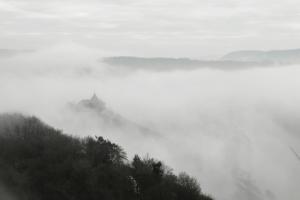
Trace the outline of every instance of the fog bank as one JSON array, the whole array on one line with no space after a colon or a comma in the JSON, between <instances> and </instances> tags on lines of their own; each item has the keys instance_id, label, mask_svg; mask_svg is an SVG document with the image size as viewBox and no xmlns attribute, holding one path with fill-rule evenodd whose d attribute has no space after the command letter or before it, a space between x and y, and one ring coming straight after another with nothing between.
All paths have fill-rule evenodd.
<instances>
[{"instance_id":1,"label":"fog bank","mask_svg":"<svg viewBox=\"0 0 300 200\"><path fill-rule=\"evenodd\" d=\"M298 200L300 196L298 189L300 182L300 163L296 155L300 155L300 126L297 122L300 117L300 94L296 91L300 90L300 66L286 66L270 68L257 68L235 71L226 71L207 68L184 71L177 70L164 73L140 70L131 72L113 70L106 64L99 62L100 58L113 55L112 53L68 43L37 50L32 52L0 59L0 112L20 112L39 117L47 123L68 133L80 135L101 135L123 146L131 156L137 151L144 155L148 153L152 156L165 161L177 171L186 171L198 178L203 189L218 199L232 200L245 199L281 199ZM132 134L130 129L118 132L100 129L98 118L87 115L71 115L66 112L67 103L89 98L93 93L97 94L112 111L133 122L156 131L160 135L146 137L142 135Z\"/></svg>"}]
</instances>

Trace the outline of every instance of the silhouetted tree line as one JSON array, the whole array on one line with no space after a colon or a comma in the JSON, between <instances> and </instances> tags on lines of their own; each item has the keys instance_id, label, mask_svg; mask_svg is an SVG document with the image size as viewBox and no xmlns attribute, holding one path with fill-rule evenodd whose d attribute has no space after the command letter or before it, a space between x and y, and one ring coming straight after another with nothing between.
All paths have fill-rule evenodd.
<instances>
[{"instance_id":1,"label":"silhouetted tree line","mask_svg":"<svg viewBox=\"0 0 300 200\"><path fill-rule=\"evenodd\" d=\"M87 137L83 139L77 138L62 134L62 132L50 127L34 117L26 117L16 114L9 114L0 116L0 182L13 194L20 200L212 200L209 196L203 195L197 181L186 174L182 173L177 176L161 162L148 157L141 159L137 154L131 162L127 160L126 154L122 148L115 144L100 137Z\"/></svg>"}]
</instances>

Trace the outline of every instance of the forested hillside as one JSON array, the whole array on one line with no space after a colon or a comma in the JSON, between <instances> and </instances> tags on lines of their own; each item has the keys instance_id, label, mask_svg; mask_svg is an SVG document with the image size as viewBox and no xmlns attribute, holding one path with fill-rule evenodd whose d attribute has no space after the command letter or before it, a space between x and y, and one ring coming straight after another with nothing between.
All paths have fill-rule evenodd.
<instances>
[{"instance_id":1,"label":"forested hillside","mask_svg":"<svg viewBox=\"0 0 300 200\"><path fill-rule=\"evenodd\" d=\"M63 134L60 130L57 130L45 124L35 117L27 117L17 114L0 115L0 199L9 200L13 199L22 200L119 200L211 200L211 198L203 194L197 181L185 173L181 173L177 176L166 166L160 161L148 157L142 158L136 155L131 162L127 159L125 151L119 146L101 137L94 137L78 138Z\"/></svg>"}]
</instances>

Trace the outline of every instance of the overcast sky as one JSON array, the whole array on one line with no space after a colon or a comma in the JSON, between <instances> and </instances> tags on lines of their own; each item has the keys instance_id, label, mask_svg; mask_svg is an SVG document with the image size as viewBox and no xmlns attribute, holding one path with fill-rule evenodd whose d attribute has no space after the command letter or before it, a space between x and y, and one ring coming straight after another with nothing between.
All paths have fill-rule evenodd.
<instances>
[{"instance_id":1,"label":"overcast sky","mask_svg":"<svg viewBox=\"0 0 300 200\"><path fill-rule=\"evenodd\" d=\"M245 49L259 49L263 50L274 49L296 48L300 47L300 2L295 0L171 0L60 0L0 0L0 48L38 48L62 42L74 42L115 52L119 54L146 56L205 57L219 56L230 51Z\"/></svg>"}]
</instances>

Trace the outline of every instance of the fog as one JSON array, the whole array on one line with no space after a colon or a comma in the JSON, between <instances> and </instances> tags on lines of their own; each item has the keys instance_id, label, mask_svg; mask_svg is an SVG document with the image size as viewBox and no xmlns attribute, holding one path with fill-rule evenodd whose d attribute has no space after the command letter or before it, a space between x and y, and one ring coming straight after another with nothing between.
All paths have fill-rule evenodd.
<instances>
[{"instance_id":1,"label":"fog","mask_svg":"<svg viewBox=\"0 0 300 200\"><path fill-rule=\"evenodd\" d=\"M1 183L0 188L0 198L6 200L16 200L16 199L13 194L10 193L12 192L7 191L7 190Z\"/></svg>"},{"instance_id":2,"label":"fog","mask_svg":"<svg viewBox=\"0 0 300 200\"><path fill-rule=\"evenodd\" d=\"M28 115L35 115L50 125L60 129L67 133L80 136L93 135L101 135L121 145L128 153L130 158L136 153L143 155L149 155L162 160L168 165L172 166L176 172L186 171L198 179L204 192L208 193L217 199L231 200L248 199L281 199L298 200L300 196L299 190L300 178L300 164L299 160L300 148L299 122L300 116L299 94L300 84L300 66L259 67L230 71L206 68L190 70L157 71L117 69L99 61L102 57L118 55L118 52L108 52L97 48L90 48L70 42L41 48L30 52L0 59L0 112L21 112ZM94 93L107 104L105 105L114 112L135 123L153 130L159 134L147 136L132 133L130 129L116 132L110 129L103 130L98 123L98 118L92 115L80 114L74 115L66 111L67 103L80 101L91 97Z\"/></svg>"}]
</instances>

